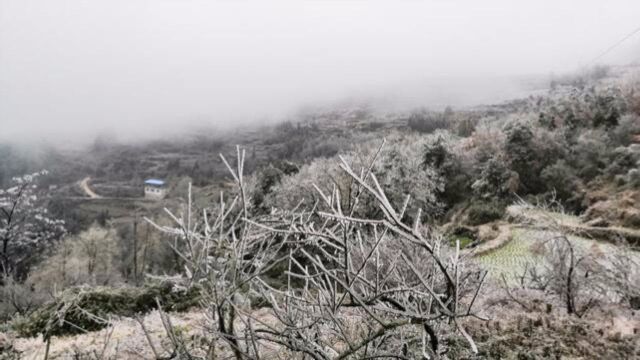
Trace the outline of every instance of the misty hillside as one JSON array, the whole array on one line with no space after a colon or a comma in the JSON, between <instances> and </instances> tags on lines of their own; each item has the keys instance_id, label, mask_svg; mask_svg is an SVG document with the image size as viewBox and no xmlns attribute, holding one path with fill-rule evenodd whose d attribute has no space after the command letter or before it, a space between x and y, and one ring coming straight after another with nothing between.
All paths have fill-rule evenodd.
<instances>
[{"instance_id":1,"label":"misty hillside","mask_svg":"<svg viewBox=\"0 0 640 360\"><path fill-rule=\"evenodd\" d=\"M245 126L223 131L210 128L156 140L124 141L103 135L84 148L71 150L2 144L0 168L3 249L0 257L4 275L0 302L2 359L70 358L315 358L319 359L434 356L453 359L544 358L634 358L640 356L640 254L640 79L637 66L607 67L554 79L546 91L498 104L433 110L423 107L395 112L364 104L308 109L273 125Z\"/></svg>"},{"instance_id":2,"label":"misty hillside","mask_svg":"<svg viewBox=\"0 0 640 360\"><path fill-rule=\"evenodd\" d=\"M640 359L640 3L636 0L335 1L79 0L0 0L0 360L535 360Z\"/></svg>"}]
</instances>

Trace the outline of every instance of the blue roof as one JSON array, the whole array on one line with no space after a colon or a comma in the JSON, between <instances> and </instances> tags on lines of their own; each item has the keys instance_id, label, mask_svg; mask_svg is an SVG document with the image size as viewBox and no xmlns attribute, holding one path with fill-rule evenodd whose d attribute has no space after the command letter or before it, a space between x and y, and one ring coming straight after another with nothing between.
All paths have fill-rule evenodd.
<instances>
[{"instance_id":1,"label":"blue roof","mask_svg":"<svg viewBox=\"0 0 640 360\"><path fill-rule=\"evenodd\" d=\"M162 180L158 179L146 179L144 183L148 185L161 186L162 186L166 183Z\"/></svg>"}]
</instances>

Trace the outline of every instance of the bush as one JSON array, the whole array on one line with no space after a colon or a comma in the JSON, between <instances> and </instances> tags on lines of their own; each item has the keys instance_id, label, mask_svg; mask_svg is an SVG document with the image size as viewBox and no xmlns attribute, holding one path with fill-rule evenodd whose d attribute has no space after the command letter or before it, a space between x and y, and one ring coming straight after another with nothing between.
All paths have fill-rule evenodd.
<instances>
[{"instance_id":1,"label":"bush","mask_svg":"<svg viewBox=\"0 0 640 360\"><path fill-rule=\"evenodd\" d=\"M256 176L257 183L252 196L253 206L260 208L263 204L264 200L274 186L280 183L281 179L284 175L282 171L275 167L271 165L260 170Z\"/></svg>"},{"instance_id":2,"label":"bush","mask_svg":"<svg viewBox=\"0 0 640 360\"><path fill-rule=\"evenodd\" d=\"M640 188L640 170L638 169L633 169L628 172L627 177L628 175L630 187L636 188Z\"/></svg>"},{"instance_id":3,"label":"bush","mask_svg":"<svg viewBox=\"0 0 640 360\"><path fill-rule=\"evenodd\" d=\"M599 130L590 130L583 133L577 138L577 142L572 149L572 157L571 162L577 170L577 175L584 180L590 180L601 174L602 170L607 166L609 155L609 150L608 146L609 138L606 132Z\"/></svg>"},{"instance_id":4,"label":"bush","mask_svg":"<svg viewBox=\"0 0 640 360\"><path fill-rule=\"evenodd\" d=\"M640 161L640 153L634 151L628 147L618 147L612 151L612 158L605 170L605 174L610 176L621 175L626 175L629 171L637 169L637 166Z\"/></svg>"},{"instance_id":5,"label":"bush","mask_svg":"<svg viewBox=\"0 0 640 360\"><path fill-rule=\"evenodd\" d=\"M580 179L575 175L575 170L568 165L565 160L559 160L554 164L547 167L542 171L542 178L549 189L554 191L558 199L570 208L576 210L582 200L578 191Z\"/></svg>"},{"instance_id":6,"label":"bush","mask_svg":"<svg viewBox=\"0 0 640 360\"><path fill-rule=\"evenodd\" d=\"M618 125L610 131L610 138L614 141L616 145L627 146L631 144L634 135L640 133L640 116L635 114L626 114L620 118Z\"/></svg>"},{"instance_id":7,"label":"bush","mask_svg":"<svg viewBox=\"0 0 640 360\"><path fill-rule=\"evenodd\" d=\"M281 182L282 177L295 174L299 171L299 168L293 163L286 161L278 161L260 169L255 176L256 181L256 185L251 195L252 201L254 206L262 210L268 210L263 207L264 200L271 192L273 188Z\"/></svg>"},{"instance_id":8,"label":"bush","mask_svg":"<svg viewBox=\"0 0 640 360\"><path fill-rule=\"evenodd\" d=\"M467 211L467 221L469 225L475 226L483 224L500 219L504 216L505 212L505 205L497 202L490 202L488 203L476 203L470 206Z\"/></svg>"},{"instance_id":9,"label":"bush","mask_svg":"<svg viewBox=\"0 0 640 360\"><path fill-rule=\"evenodd\" d=\"M6 321L16 314L21 315L27 314L37 307L43 304L47 300L47 296L44 293L36 291L32 283L28 282L21 283L9 276L2 279L2 285L0 288L0 321Z\"/></svg>"},{"instance_id":10,"label":"bush","mask_svg":"<svg viewBox=\"0 0 640 360\"><path fill-rule=\"evenodd\" d=\"M603 126L607 128L611 128L617 125L621 115L621 110L618 103L619 101L615 94L606 93L602 94L597 94L592 104L593 117L592 118L592 127L598 127Z\"/></svg>"},{"instance_id":11,"label":"bush","mask_svg":"<svg viewBox=\"0 0 640 360\"><path fill-rule=\"evenodd\" d=\"M453 229L448 237L450 246L455 247L456 245L456 241L460 241L460 249L465 248L470 245L472 245L477 238L477 233L474 229L464 226L460 226Z\"/></svg>"},{"instance_id":12,"label":"bush","mask_svg":"<svg viewBox=\"0 0 640 360\"><path fill-rule=\"evenodd\" d=\"M147 286L140 288L123 288L117 289L105 287L97 287L93 288L81 287L73 288L64 292L55 300L48 303L28 316L15 321L14 328L21 336L32 337L43 334L45 338L52 336L68 335L82 333L83 329L87 331L93 331L101 329L107 326L109 322L103 321L115 316L125 316L132 317L138 314L146 313L157 308L156 298L165 310L172 311L184 311L199 304L200 298L200 292L197 287L192 287L187 290L183 290L171 282L167 282Z\"/></svg>"}]
</instances>

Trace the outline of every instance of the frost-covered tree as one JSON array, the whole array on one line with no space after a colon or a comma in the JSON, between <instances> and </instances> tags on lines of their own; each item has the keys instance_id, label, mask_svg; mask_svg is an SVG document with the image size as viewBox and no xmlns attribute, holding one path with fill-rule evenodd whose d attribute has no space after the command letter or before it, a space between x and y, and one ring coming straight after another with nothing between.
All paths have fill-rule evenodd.
<instances>
[{"instance_id":1,"label":"frost-covered tree","mask_svg":"<svg viewBox=\"0 0 640 360\"><path fill-rule=\"evenodd\" d=\"M422 153L422 167L427 171L434 172L439 177L442 184L441 188L437 191L438 199L446 206L450 206L463 199L469 185L469 177L467 171L463 166L461 157L456 147L458 140L447 131L439 131L425 138Z\"/></svg>"},{"instance_id":2,"label":"frost-covered tree","mask_svg":"<svg viewBox=\"0 0 640 360\"><path fill-rule=\"evenodd\" d=\"M101 227L95 222L91 227L72 237L67 237L58 244L54 253L31 271L29 278L38 290L42 290L52 294L72 286L84 285L101 286L113 285L121 282L122 278L118 270L124 258L118 251L118 236L115 229Z\"/></svg>"},{"instance_id":3,"label":"frost-covered tree","mask_svg":"<svg viewBox=\"0 0 640 360\"><path fill-rule=\"evenodd\" d=\"M529 123L522 121L516 121L506 125L504 129L506 136L506 140L504 146L504 150L511 170L515 171L518 175L520 180L520 192L524 194L536 194L545 191L545 185L540 178L540 173L549 159L546 155L544 146L536 142L534 129Z\"/></svg>"},{"instance_id":4,"label":"frost-covered tree","mask_svg":"<svg viewBox=\"0 0 640 360\"><path fill-rule=\"evenodd\" d=\"M495 197L498 198L506 198L517 191L519 183L519 178L517 173L509 169L505 160L500 156L494 156L480 166L480 172L479 176L471 186L473 191L478 197L487 199Z\"/></svg>"},{"instance_id":5,"label":"frost-covered tree","mask_svg":"<svg viewBox=\"0 0 640 360\"><path fill-rule=\"evenodd\" d=\"M46 174L46 170L35 173L14 178L12 186L6 189L0 189L0 270L4 277L11 276L24 277L28 269L30 262L39 250L65 233L64 222L50 217L46 208L38 201L36 179Z\"/></svg>"},{"instance_id":6,"label":"frost-covered tree","mask_svg":"<svg viewBox=\"0 0 640 360\"><path fill-rule=\"evenodd\" d=\"M360 144L356 149L341 156L350 166L366 172L373 156L377 158L371 170L376 172L379 181L392 204L402 204L406 196L410 195L413 201L409 206L407 214L413 214L420 208L423 214L434 216L441 214L443 205L437 195L445 191L445 180L435 168L430 166L423 166L422 161L423 150L426 145L426 138L414 135L405 136L392 134L383 152L379 152L379 141ZM269 206L281 209L293 208L301 203L308 207L322 199L317 195L316 186L325 191L331 192L334 188L340 192L343 208L350 208L354 206L349 200L357 184L339 166L339 159L334 158L317 159L310 164L302 166L297 173L283 177L280 183L273 188L266 201ZM377 215L381 211L373 197L364 195L359 198L358 215Z\"/></svg>"}]
</instances>

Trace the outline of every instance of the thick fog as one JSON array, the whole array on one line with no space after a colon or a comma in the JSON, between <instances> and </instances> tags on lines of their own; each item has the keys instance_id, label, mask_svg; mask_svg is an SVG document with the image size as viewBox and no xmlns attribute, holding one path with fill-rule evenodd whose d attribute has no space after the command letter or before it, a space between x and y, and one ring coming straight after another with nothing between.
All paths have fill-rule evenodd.
<instances>
[{"instance_id":1,"label":"thick fog","mask_svg":"<svg viewBox=\"0 0 640 360\"><path fill-rule=\"evenodd\" d=\"M525 1L496 0L484 1L364 1L265 1L161 0L57 1L0 0L0 139L21 139L59 143L90 139L102 130L121 136L149 136L207 124L223 127L251 121L274 121L294 112L302 105L328 104L346 99L367 99L400 106L439 106L445 103L462 106L516 95L521 79L578 70L588 65L607 48L640 26L640 1L547 0ZM596 61L600 63L627 63L640 58L640 38L638 34Z\"/></svg>"}]
</instances>

